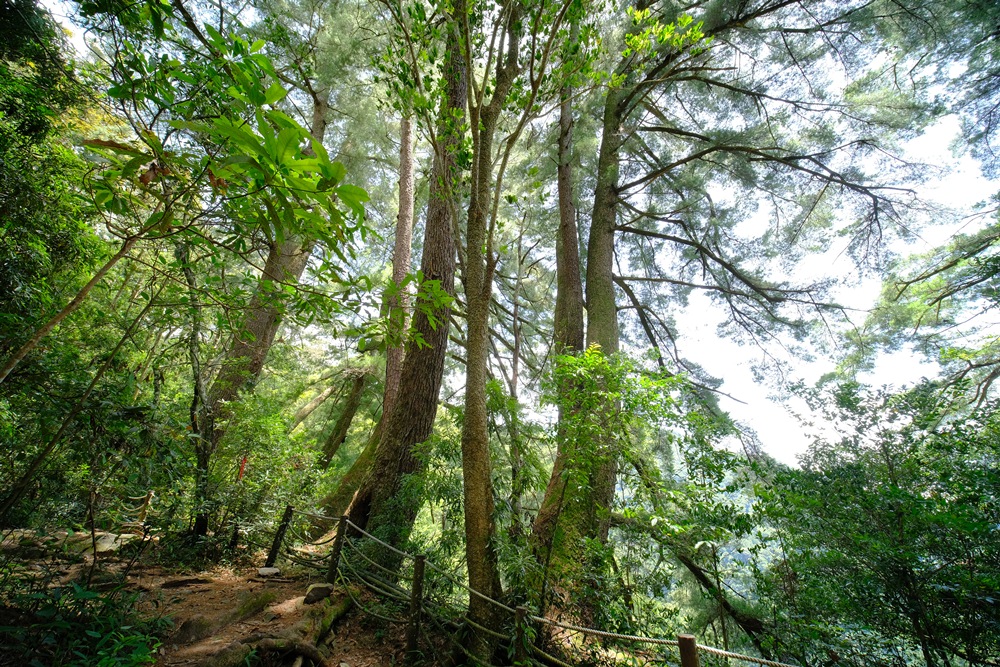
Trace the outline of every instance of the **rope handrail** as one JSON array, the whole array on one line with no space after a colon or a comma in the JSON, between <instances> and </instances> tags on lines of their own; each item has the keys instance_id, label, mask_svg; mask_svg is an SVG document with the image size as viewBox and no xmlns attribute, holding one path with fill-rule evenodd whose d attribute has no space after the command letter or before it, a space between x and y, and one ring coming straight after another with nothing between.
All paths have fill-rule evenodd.
<instances>
[{"instance_id":1,"label":"rope handrail","mask_svg":"<svg viewBox=\"0 0 1000 667\"><path fill-rule=\"evenodd\" d=\"M379 570L391 576L408 581L413 579L411 575L404 575L380 564L371 558L364 554L362 550L349 539L345 539L344 544L365 561Z\"/></svg>"},{"instance_id":2,"label":"rope handrail","mask_svg":"<svg viewBox=\"0 0 1000 667\"><path fill-rule=\"evenodd\" d=\"M294 513L299 515L313 519L323 520L336 522L337 517L331 517L301 510L297 509L293 509Z\"/></svg>"},{"instance_id":3,"label":"rope handrail","mask_svg":"<svg viewBox=\"0 0 1000 667\"><path fill-rule=\"evenodd\" d=\"M593 636L623 641L673 647L680 647L680 642L675 640L617 633L579 626L540 616L528 614L526 618L534 622ZM402 602L408 601L401 591L390 590L394 585L369 572L359 572L342 554L339 561L358 578L360 582L374 592ZM732 652L700 644L694 644L697 650L712 655L770 667L798 667L790 664ZM517 613L515 609L480 592L458 580L444 569L425 559L424 564L455 585L511 614ZM376 537L344 516L344 523L362 535L403 558L416 561L418 557L399 549ZM396 577L401 576L376 562L365 554L350 540L344 540L348 547L372 565ZM454 615L476 630L501 638L507 638L503 634L475 623L459 612ZM407 620L381 616L366 609L351 595L352 601L367 613L393 623L405 623ZM571 666L533 646L533 651L561 667ZM435 613L430 613L421 603L418 607L437 625L442 621ZM299 515L327 520L331 517L295 510ZM338 566L337 577L346 585L347 578ZM318 543L309 543L318 546L330 543L335 537ZM463 645L458 647L469 657L479 661L468 654ZM449 605L434 603L447 610ZM390 586L375 585L374 580ZM310 561L309 565L315 567L316 561ZM290 558L304 564L302 559Z\"/></svg>"},{"instance_id":4,"label":"rope handrail","mask_svg":"<svg viewBox=\"0 0 1000 667\"><path fill-rule=\"evenodd\" d=\"M515 614L515 609L510 607L479 592L465 584L459 581L449 574L443 569L435 565L431 562L427 561L426 565L431 569L436 571L445 577L455 585L460 587L473 594L485 601L489 602L511 614Z\"/></svg>"},{"instance_id":5,"label":"rope handrail","mask_svg":"<svg viewBox=\"0 0 1000 667\"><path fill-rule=\"evenodd\" d=\"M288 551L286 551L284 555L286 559L304 567L315 569L321 571L323 569L321 565L313 561L300 558L294 554Z\"/></svg>"},{"instance_id":6,"label":"rope handrail","mask_svg":"<svg viewBox=\"0 0 1000 667\"><path fill-rule=\"evenodd\" d=\"M509 640L509 636L486 627L474 621L466 615L462 616L462 621L479 631L487 634L501 640Z\"/></svg>"},{"instance_id":7,"label":"rope handrail","mask_svg":"<svg viewBox=\"0 0 1000 667\"><path fill-rule=\"evenodd\" d=\"M547 661L560 667L573 667L573 666L561 660L532 644L530 646L530 650L542 657Z\"/></svg>"},{"instance_id":8,"label":"rope handrail","mask_svg":"<svg viewBox=\"0 0 1000 667\"><path fill-rule=\"evenodd\" d=\"M767 666L768 667L797 667L797 666L789 664L756 657L739 654L708 646L698 644L697 649L708 654Z\"/></svg>"},{"instance_id":9,"label":"rope handrail","mask_svg":"<svg viewBox=\"0 0 1000 667\"><path fill-rule=\"evenodd\" d=\"M679 642L676 640L644 637L633 635L628 635L578 626L553 620L548 618L531 615L529 618L534 621L581 633L600 637L660 645L671 646L678 646Z\"/></svg>"},{"instance_id":10,"label":"rope handrail","mask_svg":"<svg viewBox=\"0 0 1000 667\"><path fill-rule=\"evenodd\" d=\"M485 661L470 653L461 641L457 640L454 635L449 632L443 626L441 620L431 614L430 620L447 638L449 642L465 655L470 660L481 667L497 667Z\"/></svg>"},{"instance_id":11,"label":"rope handrail","mask_svg":"<svg viewBox=\"0 0 1000 667\"><path fill-rule=\"evenodd\" d=\"M289 531L296 540L306 546L312 546L317 547L332 543L336 537L331 537L327 539L318 541L311 541L295 527L290 527Z\"/></svg>"},{"instance_id":12,"label":"rope handrail","mask_svg":"<svg viewBox=\"0 0 1000 667\"><path fill-rule=\"evenodd\" d=\"M358 581L373 591L400 602L407 602L408 598L400 592L394 591L390 588L376 576L356 569L350 562L342 556L341 561L354 576Z\"/></svg>"},{"instance_id":13,"label":"rope handrail","mask_svg":"<svg viewBox=\"0 0 1000 667\"><path fill-rule=\"evenodd\" d=\"M375 542L385 547L391 551L404 558L415 559L413 555L398 549L376 537L355 524L349 519L345 522L351 527Z\"/></svg>"},{"instance_id":14,"label":"rope handrail","mask_svg":"<svg viewBox=\"0 0 1000 667\"><path fill-rule=\"evenodd\" d=\"M345 591L352 602L356 606L364 613L378 619L388 622L398 624L404 624L407 620L394 617L385 616L366 608L353 594L346 578L340 573L338 573L342 587Z\"/></svg>"}]
</instances>

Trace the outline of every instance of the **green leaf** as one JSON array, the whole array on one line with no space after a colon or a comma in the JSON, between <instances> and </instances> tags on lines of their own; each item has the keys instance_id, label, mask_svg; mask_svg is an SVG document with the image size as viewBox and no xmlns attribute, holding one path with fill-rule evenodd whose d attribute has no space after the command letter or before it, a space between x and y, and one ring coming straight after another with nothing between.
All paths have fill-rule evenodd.
<instances>
[{"instance_id":1,"label":"green leaf","mask_svg":"<svg viewBox=\"0 0 1000 667\"><path fill-rule=\"evenodd\" d=\"M335 191L340 200L346 204L356 216L360 218L364 216L364 203L368 202L370 198L367 192L362 188L352 185L346 184L338 187Z\"/></svg>"},{"instance_id":2,"label":"green leaf","mask_svg":"<svg viewBox=\"0 0 1000 667\"><path fill-rule=\"evenodd\" d=\"M265 92L265 103L269 105L273 105L285 98L289 94L278 82L273 82Z\"/></svg>"}]
</instances>

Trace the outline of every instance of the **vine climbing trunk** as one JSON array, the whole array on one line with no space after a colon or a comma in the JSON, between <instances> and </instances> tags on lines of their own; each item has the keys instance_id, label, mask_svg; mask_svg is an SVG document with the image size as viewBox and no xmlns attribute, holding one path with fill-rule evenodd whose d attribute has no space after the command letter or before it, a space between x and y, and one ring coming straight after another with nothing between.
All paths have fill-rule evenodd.
<instances>
[{"instance_id":1,"label":"vine climbing trunk","mask_svg":"<svg viewBox=\"0 0 1000 667\"><path fill-rule=\"evenodd\" d=\"M555 347L564 353L581 350L585 339L588 346L598 345L605 354L615 354L619 347L617 313L613 277L614 242L621 135L621 90L609 89L605 102L603 128L587 257L586 284L587 332L584 340L582 289L579 284L579 254L577 248L575 220L571 213L571 177L569 158L572 124L569 97L564 91L560 122L559 192L560 196L560 230L557 243L559 263ZM573 588L581 584L587 568L586 544L591 540L606 541L616 475L614 454L601 442L578 442L571 438L561 437L552 473L533 526L532 545L545 570L540 592L543 607L550 592L560 598L556 604L562 607L571 604ZM557 388L563 394L559 433L565 433L564 421L572 416L571 386ZM585 620L595 611L577 606Z\"/></svg>"}]
</instances>

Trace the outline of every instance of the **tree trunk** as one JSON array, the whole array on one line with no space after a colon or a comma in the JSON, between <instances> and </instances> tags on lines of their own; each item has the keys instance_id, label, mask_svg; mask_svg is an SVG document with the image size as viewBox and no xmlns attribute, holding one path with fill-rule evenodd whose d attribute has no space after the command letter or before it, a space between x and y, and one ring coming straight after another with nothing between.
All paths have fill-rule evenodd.
<instances>
[{"instance_id":1,"label":"tree trunk","mask_svg":"<svg viewBox=\"0 0 1000 667\"><path fill-rule=\"evenodd\" d=\"M448 342L450 306L434 307L434 323L418 305L413 316L413 329L424 343L408 342L402 365L399 394L391 414L384 414L381 437L369 445L342 480L337 490L322 501L326 520L315 521L311 531L314 535L329 529L340 514L346 511L353 521L394 545L401 544L408 536L418 508L415 497L403 488L404 477L417 471L418 463L412 448L432 435ZM445 74L447 78L447 93L440 110L425 229L421 269L425 281L438 281L443 290L454 295L455 249L453 234L454 189L459 171L455 158L461 142L460 128L463 123L467 81L458 36L450 29L447 40ZM398 562L390 556L386 563L392 566Z\"/></svg>"},{"instance_id":2,"label":"tree trunk","mask_svg":"<svg viewBox=\"0 0 1000 667\"><path fill-rule=\"evenodd\" d=\"M544 566L540 605L545 606L550 588L563 598L559 606L570 604L573 588L581 584L580 578L586 565L585 550L586 540L606 541L616 474L615 462L610 452L602 451L601 443L579 443L560 437L556 461L533 527L532 540L534 550ZM619 346L617 316L613 278L614 236L621 137L619 103L621 92L612 88L607 95L594 205L588 247L587 276L587 345L600 345L605 354L615 354ZM568 151L571 145L571 108L566 97L561 107L560 132L560 233L558 237L558 290L556 315L557 349L576 351L582 347L582 293L574 282L579 280L579 263L574 221L570 215L571 179ZM567 477L586 480L584 484L567 484ZM593 610L579 608L585 621ZM561 422L570 415L560 413Z\"/></svg>"},{"instance_id":3,"label":"tree trunk","mask_svg":"<svg viewBox=\"0 0 1000 667\"><path fill-rule=\"evenodd\" d=\"M560 221L556 239L557 289L554 322L554 351L558 354L574 353L582 350L584 342L584 308L576 214L573 195L572 152L572 88L563 87L560 107L557 180ZM560 438L556 459L550 479L532 529L532 545L537 557L544 562L548 560L553 536L563 504L565 483L564 474L567 457L571 455L570 445ZM560 410L559 421L562 422L565 417Z\"/></svg>"},{"instance_id":4,"label":"tree trunk","mask_svg":"<svg viewBox=\"0 0 1000 667\"><path fill-rule=\"evenodd\" d=\"M526 486L523 471L524 460L520 429L520 414L518 400L518 393L520 361L522 342L522 328L520 322L520 296L523 279L522 273L523 243L524 231L522 227L518 236L515 286L512 301L512 329L513 337L511 375L509 385L510 396L513 401L514 407L511 413L508 428L510 443L509 451L511 470L511 488L509 500L511 511L510 537L517 544L524 537L523 498Z\"/></svg>"},{"instance_id":5,"label":"tree trunk","mask_svg":"<svg viewBox=\"0 0 1000 667\"><path fill-rule=\"evenodd\" d=\"M24 358L62 321L80 307L92 290L121 259L125 257L138 240L140 236L136 235L125 239L119 251L109 259L79 291L75 297L58 313L54 316L40 328L15 352L8 359L0 370L0 383L2 383Z\"/></svg>"},{"instance_id":6,"label":"tree trunk","mask_svg":"<svg viewBox=\"0 0 1000 667\"><path fill-rule=\"evenodd\" d=\"M178 243L175 252L176 258L181 264L188 291L188 302L190 314L190 330L188 340L188 352L192 375L192 396L189 408L189 426L194 446L196 463L195 472L195 519L192 533L196 536L206 536L208 531L210 493L209 484L211 449L211 413L206 402L208 396L205 385L206 378L201 366L201 308L196 277L191 262L190 245L186 243Z\"/></svg>"},{"instance_id":7,"label":"tree trunk","mask_svg":"<svg viewBox=\"0 0 1000 667\"><path fill-rule=\"evenodd\" d=\"M257 381L280 324L283 309L276 301L280 292L279 284L297 283L307 264L313 245L311 241L291 239L284 243L272 245L256 291L248 307L246 316L234 337L209 392L208 404L212 422L211 446L214 453L229 427L226 421L231 412L226 405L238 400L241 390L252 388Z\"/></svg>"},{"instance_id":8,"label":"tree trunk","mask_svg":"<svg viewBox=\"0 0 1000 667\"><path fill-rule=\"evenodd\" d=\"M203 453L205 468L221 442L229 426L228 420L232 413L228 406L238 399L241 391L252 388L256 384L281 322L282 310L280 285L298 283L310 257L314 243L312 239L290 238L283 243L272 243L256 290L247 309L247 313L222 362L218 373L208 393L207 404L207 428L203 427L205 433L211 433ZM311 134L314 139L322 142L326 129L327 92L314 92ZM196 520L195 535L207 535L207 516L204 521ZM199 457L199 471L202 464Z\"/></svg>"},{"instance_id":9,"label":"tree trunk","mask_svg":"<svg viewBox=\"0 0 1000 667\"><path fill-rule=\"evenodd\" d=\"M411 254L414 211L414 165L413 148L414 134L412 118L404 113L400 123L399 202L392 265L392 278L397 288L401 287L409 271ZM386 350L386 373L383 397L383 418L393 410L399 390L404 352L404 346L393 344L391 340ZM392 328L402 336L406 332L409 322L409 300L407 291L399 291L396 296L390 298L386 304Z\"/></svg>"},{"instance_id":10,"label":"tree trunk","mask_svg":"<svg viewBox=\"0 0 1000 667\"><path fill-rule=\"evenodd\" d=\"M336 391L336 386L330 386L321 392L295 413L289 426L288 431L290 433L294 432L306 419Z\"/></svg>"},{"instance_id":11,"label":"tree trunk","mask_svg":"<svg viewBox=\"0 0 1000 667\"><path fill-rule=\"evenodd\" d=\"M360 404L367 378L367 373L357 372L351 380L351 385L342 411L336 422L323 447L322 454L321 469L326 470L329 466L330 462L346 439L352 422Z\"/></svg>"},{"instance_id":12,"label":"tree trunk","mask_svg":"<svg viewBox=\"0 0 1000 667\"><path fill-rule=\"evenodd\" d=\"M517 72L517 13L515 9L507 26L510 51L505 55L498 55L496 84L489 104L477 110L478 124L473 117L473 180L468 213L465 276L465 291L467 307L467 338L465 410L462 435L462 456L467 568L470 588L496 600L501 594L497 556L493 539L495 530L486 387L488 378L489 342L489 314L495 261L493 247L493 222L490 218L493 187L493 141L499 116ZM498 627L497 608L474 594L469 601L469 619L486 627ZM472 654L488 661L491 640L473 631L470 646Z\"/></svg>"},{"instance_id":13,"label":"tree trunk","mask_svg":"<svg viewBox=\"0 0 1000 667\"><path fill-rule=\"evenodd\" d=\"M583 349L584 339L584 307L576 210L574 202L572 154L573 133L572 87L563 87L561 95L559 126L557 181L559 213L559 226L556 238L557 288L554 322L554 344L556 354L572 353ZM577 32L574 24L573 33Z\"/></svg>"}]
</instances>

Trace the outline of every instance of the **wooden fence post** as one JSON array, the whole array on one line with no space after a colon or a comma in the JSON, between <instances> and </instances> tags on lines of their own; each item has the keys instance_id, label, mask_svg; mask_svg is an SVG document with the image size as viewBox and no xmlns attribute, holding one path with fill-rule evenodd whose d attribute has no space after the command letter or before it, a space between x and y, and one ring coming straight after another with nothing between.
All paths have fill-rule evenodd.
<instances>
[{"instance_id":1,"label":"wooden fence post","mask_svg":"<svg viewBox=\"0 0 1000 667\"><path fill-rule=\"evenodd\" d=\"M688 634L680 634L678 640L681 663L681 667L699 667L699 659L697 649L696 636Z\"/></svg>"},{"instance_id":2,"label":"wooden fence post","mask_svg":"<svg viewBox=\"0 0 1000 667\"><path fill-rule=\"evenodd\" d=\"M416 555L414 562L413 580L411 592L409 620L406 633L406 641L407 661L412 664L417 657L418 636L420 624L424 572L426 559L426 555Z\"/></svg>"},{"instance_id":3,"label":"wooden fence post","mask_svg":"<svg viewBox=\"0 0 1000 667\"><path fill-rule=\"evenodd\" d=\"M348 515L342 515L339 520L337 530L329 558L330 558L326 578L326 582L330 584L335 584L337 577L342 548L346 533L346 526L348 519Z\"/></svg>"},{"instance_id":4,"label":"wooden fence post","mask_svg":"<svg viewBox=\"0 0 1000 667\"><path fill-rule=\"evenodd\" d=\"M286 507L267 558L264 567L273 567L280 552L282 542L290 524L294 510L293 506L289 505Z\"/></svg>"},{"instance_id":5,"label":"wooden fence post","mask_svg":"<svg viewBox=\"0 0 1000 667\"><path fill-rule=\"evenodd\" d=\"M518 606L515 611L514 665L524 665L528 663L528 644L526 628L526 619L528 611L526 607L522 606Z\"/></svg>"}]
</instances>

